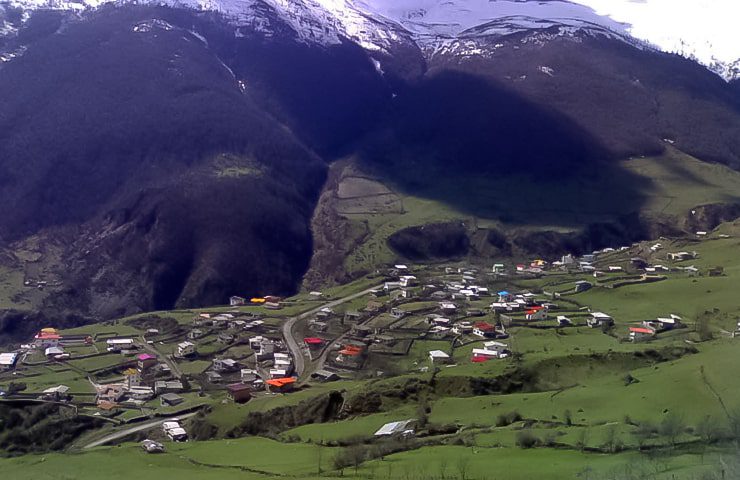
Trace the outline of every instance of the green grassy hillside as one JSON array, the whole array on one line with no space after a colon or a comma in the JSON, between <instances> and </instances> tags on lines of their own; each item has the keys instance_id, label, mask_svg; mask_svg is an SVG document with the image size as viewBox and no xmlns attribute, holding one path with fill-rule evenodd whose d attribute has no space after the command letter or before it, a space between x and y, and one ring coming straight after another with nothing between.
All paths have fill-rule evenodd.
<instances>
[{"instance_id":1,"label":"green grassy hillside","mask_svg":"<svg viewBox=\"0 0 740 480\"><path fill-rule=\"evenodd\" d=\"M683 228L691 209L699 205L740 203L740 173L722 165L703 162L670 146L662 156L637 157L622 161L612 168L596 169L587 176L567 176L554 180L534 174L494 175L479 176L425 168L406 172L414 177L419 187L412 191L392 181L388 172L341 161L332 167L335 181L329 183L314 219L314 235L328 235L326 243L319 241L312 266L314 270L333 270L335 279L372 271L377 265L392 262L400 256L388 246L388 239L395 233L408 228L440 223L461 222L468 229L474 254L506 256L512 252L493 249L486 238L486 232L493 229L502 238L545 231L574 236L590 224L614 222L618 217L637 212L645 225L617 226L617 230L633 229L657 232L669 228ZM322 263L322 255L344 258L344 262ZM623 241L630 242L630 232L622 232ZM363 168L373 171L373 175L363 172ZM331 236L337 229L343 234Z\"/></svg>"}]
</instances>

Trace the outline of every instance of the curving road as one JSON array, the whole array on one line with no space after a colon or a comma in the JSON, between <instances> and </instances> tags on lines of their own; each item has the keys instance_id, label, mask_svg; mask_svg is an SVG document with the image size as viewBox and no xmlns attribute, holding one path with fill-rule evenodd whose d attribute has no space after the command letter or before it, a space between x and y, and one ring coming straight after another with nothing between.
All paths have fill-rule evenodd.
<instances>
[{"instance_id":1,"label":"curving road","mask_svg":"<svg viewBox=\"0 0 740 480\"><path fill-rule=\"evenodd\" d=\"M342 298L325 303L320 306L289 319L282 325L282 333L288 347L294 359L296 372L299 378L305 376L305 357L302 349L300 345L300 340L296 339L292 331L294 324L299 321L314 315L324 308L331 308L353 300L368 294L375 289L382 288L384 284L380 284ZM314 372L307 372L309 374Z\"/></svg>"},{"instance_id":2,"label":"curving road","mask_svg":"<svg viewBox=\"0 0 740 480\"><path fill-rule=\"evenodd\" d=\"M169 417L162 417L154 421L150 421L121 431L110 434L86 445L82 448L88 449L103 445L112 441L124 438L136 432L147 430L160 426L164 422L172 418L185 419L195 416L198 412L197 411L182 415L173 415Z\"/></svg>"},{"instance_id":3,"label":"curving road","mask_svg":"<svg viewBox=\"0 0 740 480\"><path fill-rule=\"evenodd\" d=\"M147 341L142 335L141 340L141 347L149 353L156 356L157 358L161 358L163 362L167 364L170 368L171 372L177 379L181 379L183 375L176 362L173 360L171 355L167 355L161 352L155 347L147 343Z\"/></svg>"}]
</instances>

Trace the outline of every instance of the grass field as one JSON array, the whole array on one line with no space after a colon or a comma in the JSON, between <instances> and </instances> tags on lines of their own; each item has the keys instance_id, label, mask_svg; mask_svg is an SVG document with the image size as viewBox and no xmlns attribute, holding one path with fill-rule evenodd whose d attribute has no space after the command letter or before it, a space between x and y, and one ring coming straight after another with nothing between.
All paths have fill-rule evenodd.
<instances>
[{"instance_id":1,"label":"grass field","mask_svg":"<svg viewBox=\"0 0 740 480\"><path fill-rule=\"evenodd\" d=\"M33 367L28 376L19 376L14 379L27 384L27 392L39 393L48 388L63 385L69 386L72 392L81 393L95 393L94 389L83 373L71 369L57 368L52 368L48 366Z\"/></svg>"},{"instance_id":2,"label":"grass field","mask_svg":"<svg viewBox=\"0 0 740 480\"><path fill-rule=\"evenodd\" d=\"M687 356L675 361L637 369L629 373L639 381L627 386L620 375L573 376L574 387L552 392L526 393L465 398L442 398L434 404L431 419L436 422L494 426L498 415L516 410L526 418L548 421L554 417L562 419L564 410L572 410L574 421L589 425L597 425L612 422L622 423L627 416L639 421L660 421L669 411L678 414L691 426L708 414L727 422L727 417L740 407L737 395L740 390L740 379L723 378L723 374L740 360L740 349L731 341L719 340L711 344L704 344L698 354ZM622 371L618 365L613 372Z\"/></svg>"},{"instance_id":3,"label":"grass field","mask_svg":"<svg viewBox=\"0 0 740 480\"><path fill-rule=\"evenodd\" d=\"M251 480L268 478L333 479L341 477L331 464L335 449L304 444L282 444L264 439L246 439L217 442L205 442L171 446L168 453L160 455L145 455L138 446L128 445L112 448L103 448L77 455L47 454L0 460L3 473L14 480L88 480L106 478L115 480L133 477L144 480L159 480L170 477L185 480ZM647 474L646 478L661 480L689 478L685 476L716 465L720 455L711 451L708 455L684 454L668 458L651 458L631 453L607 455L545 449L524 450L508 447L436 446L387 456L382 460L370 461L356 472L353 468L344 469L343 478L382 478L417 480L436 478L443 472L445 478L477 480L490 479L516 479L527 480L533 478L564 479L580 478L595 479L626 472ZM325 472L319 477L316 473L320 464Z\"/></svg>"},{"instance_id":4,"label":"grass field","mask_svg":"<svg viewBox=\"0 0 740 480\"><path fill-rule=\"evenodd\" d=\"M109 367L115 366L130 360L123 357L119 354L104 354L106 355L95 356L87 358L77 359L72 358L69 362L70 365L89 372Z\"/></svg>"},{"instance_id":5,"label":"grass field","mask_svg":"<svg viewBox=\"0 0 740 480\"><path fill-rule=\"evenodd\" d=\"M343 441L359 438L365 439L369 438L382 426L387 423L417 417L416 408L410 405L386 412L357 417L339 422L306 425L286 431L284 435L288 437L297 436L303 441L317 443Z\"/></svg>"},{"instance_id":6,"label":"grass field","mask_svg":"<svg viewBox=\"0 0 740 480\"><path fill-rule=\"evenodd\" d=\"M340 201L335 207L337 213L353 222L360 236L347 242L354 245L345 260L346 272L370 271L378 265L394 261L396 256L387 245L388 236L403 228L441 222L460 221L481 227L513 226L530 229L547 229L557 231L573 231L588 223L611 221L614 217L638 210L644 213L683 216L693 207L713 203L731 203L740 201L740 173L721 165L703 162L669 146L663 156L638 158L621 161L614 171L595 170L587 182L580 178L566 178L551 186L531 176L507 177L489 176L456 178L454 172L443 175L434 171L413 172L414 185L425 185L431 188L411 192L401 186L388 184L381 178L373 179L373 185L352 189L352 209ZM380 188L394 197L391 209L381 201L386 196L377 197ZM350 167L343 183L358 181L356 167ZM358 198L364 200L365 208L357 208ZM343 182L337 191L342 192Z\"/></svg>"},{"instance_id":7,"label":"grass field","mask_svg":"<svg viewBox=\"0 0 740 480\"><path fill-rule=\"evenodd\" d=\"M736 238L727 238L686 245L681 243L670 246L677 250L688 248L698 252L700 256L688 263L704 269L719 266L724 266L724 276L714 277L705 276L689 277L684 274L675 274L667 281L638 285L627 286L616 289L595 288L577 296L579 302L612 314L618 322L632 322L675 313L689 320L694 319L698 313L708 310L718 309L723 313L734 315L740 313L740 304L736 300L735 293L740 282L740 258L737 254L740 248L740 244Z\"/></svg>"},{"instance_id":8,"label":"grass field","mask_svg":"<svg viewBox=\"0 0 740 480\"><path fill-rule=\"evenodd\" d=\"M161 455L145 455L138 446L125 446L118 448L103 448L95 451L77 455L59 454L52 454L41 456L29 456L13 459L0 459L0 465L6 477L16 480L95 480L103 478L121 479L134 477L141 480L160 480L164 478L178 478L184 480L248 480L264 478L261 474L248 472L238 468L211 467L195 464L188 457L173 453Z\"/></svg>"},{"instance_id":9,"label":"grass field","mask_svg":"<svg viewBox=\"0 0 740 480\"><path fill-rule=\"evenodd\" d=\"M587 478L596 479L610 478L611 474L643 472L652 476L644 478L667 479L682 478L683 474L695 472L703 460L697 455L684 455L666 460L653 461L635 454L605 455L546 449L525 450L512 448L491 448L454 446L424 447L423 448L386 457L383 461L370 462L359 474L379 478L417 479L434 478L442 472L452 478L504 480L504 479L527 480L534 478L561 479ZM704 460L710 466L716 457L709 457Z\"/></svg>"},{"instance_id":10,"label":"grass field","mask_svg":"<svg viewBox=\"0 0 740 480\"><path fill-rule=\"evenodd\" d=\"M254 398L245 404L236 404L232 402L219 402L220 397L216 397L211 411L207 417L208 421L223 429L228 429L243 420L249 413L257 411L262 412L285 406L295 405L303 401L309 400L322 394L335 390L353 390L359 386L361 382L353 381L339 381L325 384L317 384L288 395L282 394L267 394Z\"/></svg>"},{"instance_id":11,"label":"grass field","mask_svg":"<svg viewBox=\"0 0 740 480\"><path fill-rule=\"evenodd\" d=\"M738 185L740 185L740 173L723 165L703 162L670 146L662 157L636 158L622 162L622 166L640 176L651 180L650 194L643 208L650 212L673 214L684 214L693 207L712 203L734 203L740 200Z\"/></svg>"},{"instance_id":12,"label":"grass field","mask_svg":"<svg viewBox=\"0 0 740 480\"><path fill-rule=\"evenodd\" d=\"M686 239L664 241L666 248L650 258L664 263L667 251L696 250L700 257L680 265L694 264L702 270L722 264L725 275L690 277L679 271L669 272L665 281L614 288L603 287L609 280L601 278L594 289L555 301L581 324L586 312L577 312L581 305L612 314L618 323L610 333L581 326L555 329L553 320L508 328L512 356L479 364L470 362L471 351L484 341L470 337L453 349L451 341L415 339L407 356L370 354L384 359L355 376L349 371L341 374L355 380L310 384L296 392L282 395L259 393L243 406L228 401L224 391L208 389L206 396L186 392L186 403L174 408L159 408L155 399L145 407L167 415L205 402L210 407L203 418L217 428L219 440L167 445L167 455L147 456L135 445L99 448L79 454L32 456L0 460L2 474L14 479L160 478L165 474L187 479L315 478L320 468L323 478L340 478L333 460L354 447L326 446L368 440L359 447L370 453L381 444L370 437L384 423L412 418L429 420L405 451L365 459L341 471L342 478L420 479L424 478L507 479L622 479L628 470L650 480L696 480L695 474L717 465L721 455L732 455L730 443L712 444L703 440L701 425L709 416L726 435L740 414L740 378L733 373L740 360L740 343L722 330L733 329L740 313L737 293L740 282L740 244L736 237L721 238L714 237L698 242ZM342 418L319 424L320 416L299 418L299 410L274 412L275 422L286 421L274 438L249 437L235 439L223 438L253 412L264 412L271 423L270 411L303 403L303 407L332 390L344 395ZM110 354L68 362L75 370L62 364L25 368L29 393L63 383L79 393L93 393L84 372L118 364L124 357ZM290 307L269 315L276 326L288 316L381 282L365 277L351 284L324 291L323 301L304 293L289 301ZM636 344L626 341L627 325L672 313L680 314L689 328L660 333L654 341ZM575 273L554 273L537 279L513 282L512 289L571 291L575 280L588 277ZM137 330L121 321L114 324L82 327L75 333L140 335ZM661 426L674 417L681 424L673 445L662 432L643 439L640 432L645 425ZM712 340L700 341L693 323L700 312L717 309L711 315ZM427 358L430 349L451 352L454 364L434 369ZM186 374L198 374L211 364L208 360L177 363ZM644 245L609 255L601 262L622 264ZM160 313L186 325L200 309ZM535 449L520 448L519 440L524 430L540 441ZM416 301L402 305L403 310L421 312L437 303ZM439 267L413 268L416 275L440 278ZM368 323L383 327L395 321L384 313ZM366 297L336 308L338 312L361 307ZM604 446L614 439L625 450L607 454ZM142 412L131 409L117 419L136 419ZM424 322L423 314L417 312L405 325ZM398 333L402 343L416 335L412 330ZM174 343L153 345L164 353L172 351ZM465 306L485 308L489 297ZM231 354L249 354L247 347L235 347ZM508 282L491 282L486 286L507 288ZM725 226L723 231L736 235L738 230ZM638 447L652 448L650 453L638 453ZM201 311L225 311L226 306ZM518 412L516 420L501 420Z\"/></svg>"}]
</instances>

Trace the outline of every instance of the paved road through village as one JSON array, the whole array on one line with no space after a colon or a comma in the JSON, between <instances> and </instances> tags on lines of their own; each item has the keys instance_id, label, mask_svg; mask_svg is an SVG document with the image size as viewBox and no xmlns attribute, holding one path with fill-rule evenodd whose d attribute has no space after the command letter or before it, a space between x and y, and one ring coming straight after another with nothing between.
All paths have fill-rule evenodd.
<instances>
[{"instance_id":1,"label":"paved road through village","mask_svg":"<svg viewBox=\"0 0 740 480\"><path fill-rule=\"evenodd\" d=\"M382 284L364 290L323 304L313 309L291 318L286 321L282 327L282 333L288 347L294 359L296 372L300 378L313 373L305 371L306 367L306 359L303 353L299 339L296 339L292 331L294 325L299 321L314 315L324 308L332 308L363 296L378 288L382 288ZM110 434L84 446L85 449L93 448L128 436L134 433L151 429L160 426L163 422L168 420L168 418L162 418L147 422L116 432ZM170 359L164 359L173 370L173 373L179 373L178 369ZM181 415L176 417L180 419L186 419L196 415L197 412ZM160 353L149 345L144 344L144 348L151 353Z\"/></svg>"},{"instance_id":2,"label":"paved road through village","mask_svg":"<svg viewBox=\"0 0 740 480\"><path fill-rule=\"evenodd\" d=\"M124 438L136 432L148 430L158 427L164 422L176 418L183 420L194 416L199 412L193 412L187 414L174 416L165 418L165 416L156 420L143 423L105 436L84 446L84 449L88 449L103 445L112 441Z\"/></svg>"},{"instance_id":3,"label":"paved road through village","mask_svg":"<svg viewBox=\"0 0 740 480\"><path fill-rule=\"evenodd\" d=\"M282 327L283 336L290 351L294 359L296 372L299 378L304 377L314 372L305 372L305 357L302 349L300 345L300 340L296 339L292 331L294 325L299 321L314 315L325 308L332 308L368 294L375 289L382 288L383 284L371 287L364 290L342 298L325 303L318 307L291 318L284 323Z\"/></svg>"}]
</instances>

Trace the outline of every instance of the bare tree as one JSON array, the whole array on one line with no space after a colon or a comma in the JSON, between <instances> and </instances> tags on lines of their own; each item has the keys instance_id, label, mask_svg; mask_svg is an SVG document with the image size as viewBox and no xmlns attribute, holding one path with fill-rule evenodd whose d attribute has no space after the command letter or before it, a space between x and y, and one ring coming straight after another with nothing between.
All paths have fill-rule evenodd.
<instances>
[{"instance_id":1,"label":"bare tree","mask_svg":"<svg viewBox=\"0 0 740 480\"><path fill-rule=\"evenodd\" d=\"M606 452L611 453L616 452L620 443L621 443L617 435L616 426L612 424L607 426L603 448Z\"/></svg>"},{"instance_id":2,"label":"bare tree","mask_svg":"<svg viewBox=\"0 0 740 480\"><path fill-rule=\"evenodd\" d=\"M657 427L649 421L637 422L637 427L633 435L637 438L638 445L641 449L646 446L649 440L653 438L657 431Z\"/></svg>"},{"instance_id":3,"label":"bare tree","mask_svg":"<svg viewBox=\"0 0 740 480\"><path fill-rule=\"evenodd\" d=\"M563 419L565 424L569 426L573 424L572 418L572 414L570 410L566 409L563 414Z\"/></svg>"},{"instance_id":4,"label":"bare tree","mask_svg":"<svg viewBox=\"0 0 740 480\"><path fill-rule=\"evenodd\" d=\"M659 433L667 439L674 448L681 433L685 430L685 424L683 419L680 415L670 412L661 422L659 428Z\"/></svg>"},{"instance_id":5,"label":"bare tree","mask_svg":"<svg viewBox=\"0 0 740 480\"><path fill-rule=\"evenodd\" d=\"M584 451L587 446L589 439L589 432L588 428L580 428L575 445L580 451Z\"/></svg>"},{"instance_id":6,"label":"bare tree","mask_svg":"<svg viewBox=\"0 0 740 480\"><path fill-rule=\"evenodd\" d=\"M729 434L732 440L736 441L740 440L740 409L736 409L730 413L729 418Z\"/></svg>"},{"instance_id":7,"label":"bare tree","mask_svg":"<svg viewBox=\"0 0 740 480\"><path fill-rule=\"evenodd\" d=\"M707 341L713 339L713 333L711 327L711 314L708 312L697 313L695 324L695 330L698 335L700 341Z\"/></svg>"},{"instance_id":8,"label":"bare tree","mask_svg":"<svg viewBox=\"0 0 740 480\"><path fill-rule=\"evenodd\" d=\"M367 459L367 451L364 445L360 444L354 444L340 450L335 456L334 461L335 468L341 470L349 466L353 466L355 470L355 473L357 473L361 464Z\"/></svg>"},{"instance_id":9,"label":"bare tree","mask_svg":"<svg viewBox=\"0 0 740 480\"><path fill-rule=\"evenodd\" d=\"M322 469L321 465L322 463L323 437L322 439L318 444L317 457L317 475L319 478L322 474Z\"/></svg>"},{"instance_id":10,"label":"bare tree","mask_svg":"<svg viewBox=\"0 0 740 480\"><path fill-rule=\"evenodd\" d=\"M700 420L696 427L696 433L708 444L716 443L722 436L722 428L719 421L714 417L708 415Z\"/></svg>"}]
</instances>

